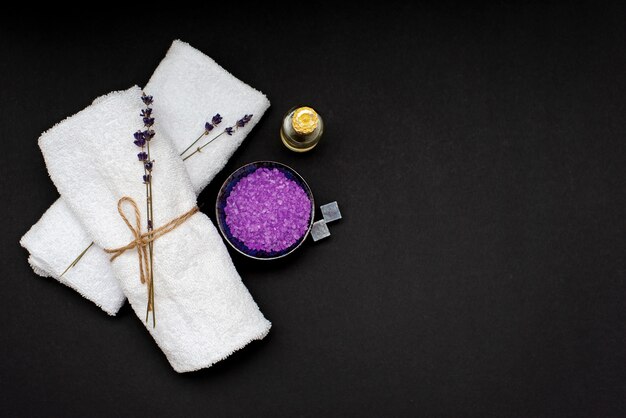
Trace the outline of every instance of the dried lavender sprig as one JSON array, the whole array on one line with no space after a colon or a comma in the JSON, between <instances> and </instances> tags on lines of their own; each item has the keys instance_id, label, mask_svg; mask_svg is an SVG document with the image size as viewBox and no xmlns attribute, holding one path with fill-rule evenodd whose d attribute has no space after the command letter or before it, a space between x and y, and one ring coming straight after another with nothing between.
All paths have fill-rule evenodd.
<instances>
[{"instance_id":1,"label":"dried lavender sprig","mask_svg":"<svg viewBox=\"0 0 626 418\"><path fill-rule=\"evenodd\" d=\"M144 171L143 177L143 181L146 186L146 198L147 226L148 232L153 231L153 212L152 189L152 171L154 163L150 156L150 141L155 137L155 131L151 129L155 120L152 116L152 108L148 107L153 103L153 97L142 93L141 99L147 107L141 111L140 115L143 121L145 129L144 131L137 131L134 135L135 139L134 143L141 148L141 152L137 154L138 160L142 163ZM154 302L153 258L153 241L150 241L148 245L149 250L150 270L148 303L146 313L146 323L148 320L150 311L152 311L153 319L153 328L156 324Z\"/></svg>"},{"instance_id":2,"label":"dried lavender sprig","mask_svg":"<svg viewBox=\"0 0 626 418\"><path fill-rule=\"evenodd\" d=\"M218 112L217 114L213 116L211 122L206 122L205 125L205 129L203 133L194 141L183 151L178 155L182 156L184 154L200 140L203 136L207 135L216 127L221 123L222 119L221 115Z\"/></svg>"},{"instance_id":3,"label":"dried lavender sprig","mask_svg":"<svg viewBox=\"0 0 626 418\"><path fill-rule=\"evenodd\" d=\"M147 221L147 228L150 233L153 229L153 203L152 180L152 174L151 174L154 162L150 156L150 141L155 136L155 132L149 128L154 124L154 118L147 118L143 117L144 125L148 128L146 131L146 138L147 142L146 146L148 159L144 166L144 170L148 173L147 176L149 195L147 198L147 203L149 203L149 217ZM150 289L149 300L146 315L146 321L148 318L148 314L152 309L153 329L156 325L155 307L154 296L153 256L153 248L154 242L150 240L149 245L150 269L150 281L149 285ZM149 102L148 104L144 98L144 102L147 106L152 103L152 96L149 96Z\"/></svg>"},{"instance_id":4,"label":"dried lavender sprig","mask_svg":"<svg viewBox=\"0 0 626 418\"><path fill-rule=\"evenodd\" d=\"M226 128L219 134L214 137L208 141L203 145L199 147L190 154L184 157L183 162L195 154L200 152L207 146L215 140L221 136L226 133L231 137L235 131L240 128L244 127L251 119L253 115L251 114L246 114L243 118L239 119L234 125Z\"/></svg>"}]
</instances>

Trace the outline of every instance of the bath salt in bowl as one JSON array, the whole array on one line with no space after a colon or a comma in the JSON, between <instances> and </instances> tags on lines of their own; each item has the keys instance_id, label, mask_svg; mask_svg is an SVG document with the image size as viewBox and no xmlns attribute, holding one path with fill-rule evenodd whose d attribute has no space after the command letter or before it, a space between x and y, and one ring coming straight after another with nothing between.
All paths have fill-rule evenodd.
<instances>
[{"instance_id":1,"label":"bath salt in bowl","mask_svg":"<svg viewBox=\"0 0 626 418\"><path fill-rule=\"evenodd\" d=\"M309 186L299 174L285 164L269 161L261 161L245 165L229 176L218 193L216 208L217 219L219 228L226 241L243 254L253 258L266 260L282 257L290 253L300 246L310 232L314 216L314 200Z\"/></svg>"}]
</instances>

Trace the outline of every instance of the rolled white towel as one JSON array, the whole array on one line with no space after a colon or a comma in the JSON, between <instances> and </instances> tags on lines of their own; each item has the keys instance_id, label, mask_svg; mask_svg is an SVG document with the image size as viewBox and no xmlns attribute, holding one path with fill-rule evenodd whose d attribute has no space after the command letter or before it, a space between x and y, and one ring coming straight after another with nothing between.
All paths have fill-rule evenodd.
<instances>
[{"instance_id":1,"label":"rolled white towel","mask_svg":"<svg viewBox=\"0 0 626 418\"><path fill-rule=\"evenodd\" d=\"M154 242L154 283L156 327L149 323L147 328L176 371L187 372L210 366L255 339L262 339L272 326L263 316L241 280L215 227L206 215L198 211L175 229ZM142 126L139 114L143 106L140 88L134 87L122 92L114 92L44 133L39 140L50 176L67 205L76 215L95 244L103 248L115 248L128 244L134 237L117 210L118 201L126 195L137 201L143 227L146 223L146 189L142 181L143 170L137 159L138 148L133 144L133 133ZM151 156L155 161L152 185L155 229L196 207L196 195L190 179L177 150L173 147L161 125L155 99L154 113L156 137L150 142ZM144 324L148 299L148 287L140 281L137 249L130 249L111 262L112 269L137 316ZM125 206L125 212L134 226L135 220L132 208Z\"/></svg>"}]
</instances>

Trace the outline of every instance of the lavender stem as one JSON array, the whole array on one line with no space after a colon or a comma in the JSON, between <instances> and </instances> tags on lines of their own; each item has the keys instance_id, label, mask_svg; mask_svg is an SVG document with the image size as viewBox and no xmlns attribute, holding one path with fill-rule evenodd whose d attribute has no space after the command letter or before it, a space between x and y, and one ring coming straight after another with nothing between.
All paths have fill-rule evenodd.
<instances>
[{"instance_id":1,"label":"lavender stem","mask_svg":"<svg viewBox=\"0 0 626 418\"><path fill-rule=\"evenodd\" d=\"M192 143L183 151L178 155L182 156L184 154L191 148L204 136L208 134L208 131L205 130L203 134L202 134Z\"/></svg>"},{"instance_id":2,"label":"lavender stem","mask_svg":"<svg viewBox=\"0 0 626 418\"><path fill-rule=\"evenodd\" d=\"M226 131L222 131L222 132L211 139L206 143L200 147L199 147L192 153L183 158L183 161L187 160L190 157L199 152L208 145L216 139L223 135Z\"/></svg>"}]
</instances>

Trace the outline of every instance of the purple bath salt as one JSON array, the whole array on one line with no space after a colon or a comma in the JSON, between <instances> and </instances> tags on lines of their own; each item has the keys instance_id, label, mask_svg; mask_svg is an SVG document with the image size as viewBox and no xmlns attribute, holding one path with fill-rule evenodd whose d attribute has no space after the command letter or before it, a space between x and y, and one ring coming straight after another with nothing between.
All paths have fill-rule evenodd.
<instances>
[{"instance_id":1,"label":"purple bath salt","mask_svg":"<svg viewBox=\"0 0 626 418\"><path fill-rule=\"evenodd\" d=\"M308 231L312 204L305 190L296 182L287 178L283 172L276 168L259 168L241 179L232 189L227 199L225 209L225 220L233 236L242 242L250 249L268 252L281 251L288 248L299 240Z\"/></svg>"}]
</instances>

